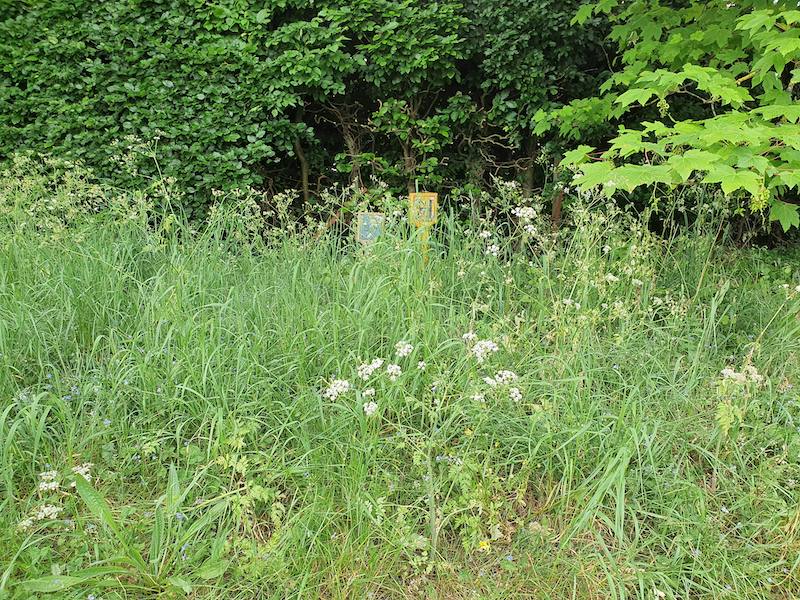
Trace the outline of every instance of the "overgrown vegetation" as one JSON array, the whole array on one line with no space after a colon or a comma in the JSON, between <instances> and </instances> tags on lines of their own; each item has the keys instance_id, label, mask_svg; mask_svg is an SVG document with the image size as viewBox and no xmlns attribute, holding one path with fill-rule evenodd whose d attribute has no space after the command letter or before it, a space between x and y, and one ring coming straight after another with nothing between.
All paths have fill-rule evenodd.
<instances>
[{"instance_id":1,"label":"overgrown vegetation","mask_svg":"<svg viewBox=\"0 0 800 600\"><path fill-rule=\"evenodd\" d=\"M426 4L411 0L285 0L278 2L227 0L209 2L161 0L109 2L28 0L0 7L0 63L5 82L0 91L0 158L26 149L84 162L115 185L136 188L161 175L173 177L186 192L187 209L207 208L213 189L254 187L275 193L293 187L315 196L336 182L369 187L373 175L404 191L418 178L422 186L485 185L491 173L518 171L533 184L543 174L537 169L547 138L531 136L531 117L537 109L553 107L588 93L604 65L599 27L575 28L568 25L581 1L519 0L504 3L445 0ZM161 159L158 170L145 151L123 170L117 157L142 143L156 145Z\"/></svg>"},{"instance_id":2,"label":"overgrown vegetation","mask_svg":"<svg viewBox=\"0 0 800 600\"><path fill-rule=\"evenodd\" d=\"M469 224L443 217L435 233L427 266L401 215L393 218L380 241L365 251L345 228L322 230L312 221L267 228L248 193L221 197L205 222L191 225L136 195L97 187L71 168L53 164L3 179L0 188L0 550L0 592L14 598L270 597L275 598L600 598L776 598L800 594L798 542L800 459L798 380L800 376L800 262L796 255L720 247L718 215L703 209L693 227L664 237L651 234L637 218L598 199L570 202L557 237L538 204L525 200L517 183L500 184L493 205L505 207L512 220L480 214Z\"/></svg>"},{"instance_id":3,"label":"overgrown vegetation","mask_svg":"<svg viewBox=\"0 0 800 600\"><path fill-rule=\"evenodd\" d=\"M0 598L126 599L131 598L532 598L800 598L800 253L790 245L797 229L799 11L784 1L339 0L23 0L0 5L0 503ZM440 191L441 212L431 232L407 217L409 193L418 188ZM381 211L377 241L363 247L355 238L355 212Z\"/></svg>"}]
</instances>

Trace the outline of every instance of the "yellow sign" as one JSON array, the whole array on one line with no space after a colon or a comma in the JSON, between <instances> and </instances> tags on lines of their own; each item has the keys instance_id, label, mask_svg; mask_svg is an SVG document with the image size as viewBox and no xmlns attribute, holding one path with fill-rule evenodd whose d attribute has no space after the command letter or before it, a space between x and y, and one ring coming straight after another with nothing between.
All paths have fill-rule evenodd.
<instances>
[{"instance_id":1,"label":"yellow sign","mask_svg":"<svg viewBox=\"0 0 800 600\"><path fill-rule=\"evenodd\" d=\"M409 217L412 224L417 227L427 227L434 224L437 220L438 208L438 194L429 192L419 192L409 194Z\"/></svg>"},{"instance_id":2,"label":"yellow sign","mask_svg":"<svg viewBox=\"0 0 800 600\"><path fill-rule=\"evenodd\" d=\"M436 223L438 212L438 194L429 192L418 192L409 194L409 221L420 230L419 237L422 244L423 263L427 264L428 260L428 251L430 231L431 226Z\"/></svg>"}]
</instances>

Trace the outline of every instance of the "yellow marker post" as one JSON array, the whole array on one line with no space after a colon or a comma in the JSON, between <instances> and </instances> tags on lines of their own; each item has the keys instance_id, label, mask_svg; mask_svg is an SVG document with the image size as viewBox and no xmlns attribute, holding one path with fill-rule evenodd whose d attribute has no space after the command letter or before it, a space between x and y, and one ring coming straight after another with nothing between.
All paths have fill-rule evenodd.
<instances>
[{"instance_id":1,"label":"yellow marker post","mask_svg":"<svg viewBox=\"0 0 800 600\"><path fill-rule=\"evenodd\" d=\"M428 261L428 244L431 226L436 223L438 212L438 194L429 192L418 192L409 194L409 220L419 231L419 236L422 242L423 261L426 265Z\"/></svg>"}]
</instances>

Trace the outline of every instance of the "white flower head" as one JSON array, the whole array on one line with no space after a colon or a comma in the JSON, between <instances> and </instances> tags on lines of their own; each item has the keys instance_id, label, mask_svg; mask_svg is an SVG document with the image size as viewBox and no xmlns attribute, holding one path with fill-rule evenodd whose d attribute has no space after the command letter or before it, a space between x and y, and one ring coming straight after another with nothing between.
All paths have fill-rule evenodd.
<instances>
[{"instance_id":1,"label":"white flower head","mask_svg":"<svg viewBox=\"0 0 800 600\"><path fill-rule=\"evenodd\" d=\"M478 337L474 332L470 331L468 331L468 332L462 335L462 340L468 343L476 341Z\"/></svg>"},{"instance_id":2,"label":"white flower head","mask_svg":"<svg viewBox=\"0 0 800 600\"><path fill-rule=\"evenodd\" d=\"M365 397L374 397L376 392L374 388L368 388L362 391L362 396Z\"/></svg>"},{"instance_id":3,"label":"white flower head","mask_svg":"<svg viewBox=\"0 0 800 600\"><path fill-rule=\"evenodd\" d=\"M613 274L611 273L607 273L604 278L606 282L613 283L619 282L619 278Z\"/></svg>"},{"instance_id":4,"label":"white flower head","mask_svg":"<svg viewBox=\"0 0 800 600\"><path fill-rule=\"evenodd\" d=\"M362 364L357 367L357 373L360 378L365 381L369 379L375 371L381 368L384 363L384 360L380 358L377 358L369 363Z\"/></svg>"},{"instance_id":5,"label":"white flower head","mask_svg":"<svg viewBox=\"0 0 800 600\"><path fill-rule=\"evenodd\" d=\"M509 370L501 370L496 373L495 378L496 382L500 384L507 384L517 380L518 376L513 372Z\"/></svg>"},{"instance_id":6,"label":"white flower head","mask_svg":"<svg viewBox=\"0 0 800 600\"><path fill-rule=\"evenodd\" d=\"M513 387L509 389L509 396L511 400L515 402L519 402L522 398L522 394L520 390L515 387Z\"/></svg>"},{"instance_id":7,"label":"white flower head","mask_svg":"<svg viewBox=\"0 0 800 600\"><path fill-rule=\"evenodd\" d=\"M340 379L334 379L330 384L328 388L323 392L323 396L330 400L336 400L338 396L347 393L350 389L350 385L349 381Z\"/></svg>"},{"instance_id":8,"label":"white flower head","mask_svg":"<svg viewBox=\"0 0 800 600\"><path fill-rule=\"evenodd\" d=\"M395 346L396 354L400 359L409 355L413 352L414 346L406 341L399 341Z\"/></svg>"},{"instance_id":9,"label":"white flower head","mask_svg":"<svg viewBox=\"0 0 800 600\"><path fill-rule=\"evenodd\" d=\"M81 476L88 481L91 481L92 479L90 472L91 467L94 467L93 463L87 462L72 468L72 472ZM76 487L76 483L73 481L70 485L70 487Z\"/></svg>"},{"instance_id":10,"label":"white flower head","mask_svg":"<svg viewBox=\"0 0 800 600\"><path fill-rule=\"evenodd\" d=\"M492 353L496 353L499 349L497 344L491 340L482 340L475 343L471 350L471 352L478 362L481 363Z\"/></svg>"},{"instance_id":11,"label":"white flower head","mask_svg":"<svg viewBox=\"0 0 800 600\"><path fill-rule=\"evenodd\" d=\"M419 361L417 364L417 369L420 370L425 370L427 366L426 362L424 361Z\"/></svg>"},{"instance_id":12,"label":"white flower head","mask_svg":"<svg viewBox=\"0 0 800 600\"><path fill-rule=\"evenodd\" d=\"M386 370L390 380L395 381L402 374L402 370L400 366L395 364L388 365Z\"/></svg>"},{"instance_id":13,"label":"white flower head","mask_svg":"<svg viewBox=\"0 0 800 600\"><path fill-rule=\"evenodd\" d=\"M369 401L363 405L364 414L369 417L374 415L378 408L378 404L374 401Z\"/></svg>"},{"instance_id":14,"label":"white flower head","mask_svg":"<svg viewBox=\"0 0 800 600\"><path fill-rule=\"evenodd\" d=\"M57 491L60 485L58 481L40 481L38 488L41 491Z\"/></svg>"},{"instance_id":15,"label":"white flower head","mask_svg":"<svg viewBox=\"0 0 800 600\"><path fill-rule=\"evenodd\" d=\"M38 508L36 515L36 520L54 519L63 511L63 507L47 504Z\"/></svg>"}]
</instances>

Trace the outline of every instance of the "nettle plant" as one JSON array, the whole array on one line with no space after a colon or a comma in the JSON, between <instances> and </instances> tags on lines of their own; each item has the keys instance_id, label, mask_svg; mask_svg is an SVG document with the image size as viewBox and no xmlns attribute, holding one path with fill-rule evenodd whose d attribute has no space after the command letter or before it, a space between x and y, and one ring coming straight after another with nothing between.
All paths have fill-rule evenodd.
<instances>
[{"instance_id":1,"label":"nettle plant","mask_svg":"<svg viewBox=\"0 0 800 600\"><path fill-rule=\"evenodd\" d=\"M577 168L576 183L583 188L601 187L609 197L618 190L632 191L641 186L672 188L692 184L718 184L728 197L745 197L751 211L768 213L770 221L778 221L785 231L800 226L798 207L793 201L800 177L800 113L795 86L800 80L800 10L789 2L765 0L746 0L734 3L723 0L690 0L676 8L673 2L654 0L604 0L581 7L573 21L580 24L605 15L614 24L610 37L618 45L621 67L601 86L598 97L579 101L551 113L540 112L535 118L538 131L558 130L563 136L577 138L579 130L604 119L621 123L618 133L602 153L585 144L566 154L563 165ZM639 123L634 129L625 123Z\"/></svg>"}]
</instances>

